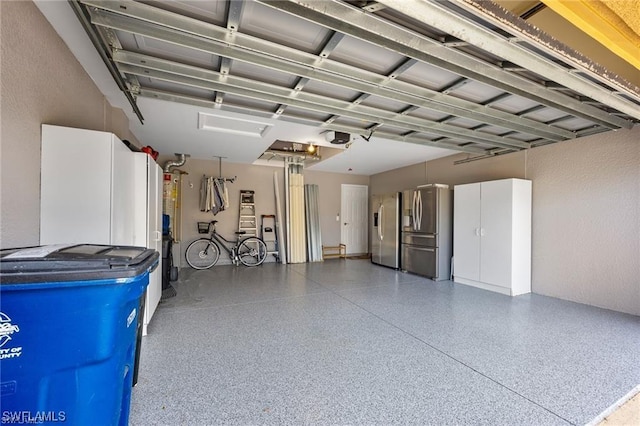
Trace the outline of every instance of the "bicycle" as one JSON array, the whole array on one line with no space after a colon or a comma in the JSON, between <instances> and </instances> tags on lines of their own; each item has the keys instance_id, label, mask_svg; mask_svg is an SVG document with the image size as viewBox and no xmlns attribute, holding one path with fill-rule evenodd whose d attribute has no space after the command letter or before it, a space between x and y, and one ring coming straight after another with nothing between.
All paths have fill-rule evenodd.
<instances>
[{"instance_id":1,"label":"bicycle","mask_svg":"<svg viewBox=\"0 0 640 426\"><path fill-rule=\"evenodd\" d=\"M216 228L216 220L209 222L198 222L198 229L200 233L205 233L212 232L209 238L200 238L190 243L186 250L185 254L187 262L192 268L201 270L210 268L218 262L220 255L220 247L222 247L228 254L234 265L238 266L239 263L249 267L257 266L262 264L266 258L267 254L267 247L263 240L257 237L253 236L242 238L246 231L236 231L237 239L233 241L228 240L223 236L217 233Z\"/></svg>"}]
</instances>

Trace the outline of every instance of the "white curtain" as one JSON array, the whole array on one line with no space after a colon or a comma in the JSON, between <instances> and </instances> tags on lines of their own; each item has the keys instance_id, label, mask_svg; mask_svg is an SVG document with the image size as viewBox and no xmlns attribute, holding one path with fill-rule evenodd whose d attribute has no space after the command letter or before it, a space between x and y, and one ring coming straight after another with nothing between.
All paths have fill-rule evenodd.
<instances>
[{"instance_id":1,"label":"white curtain","mask_svg":"<svg viewBox=\"0 0 640 426\"><path fill-rule=\"evenodd\" d=\"M318 203L319 189L318 185L312 184L304 185L305 193L306 232L307 238L307 254L309 262L317 262L323 260L322 253L322 241L321 237L319 213Z\"/></svg>"},{"instance_id":2,"label":"white curtain","mask_svg":"<svg viewBox=\"0 0 640 426\"><path fill-rule=\"evenodd\" d=\"M287 168L288 186L287 203L288 233L287 239L288 259L290 263L304 263L307 261L306 254L306 236L304 190L303 165L296 158L288 158L286 164Z\"/></svg>"}]
</instances>

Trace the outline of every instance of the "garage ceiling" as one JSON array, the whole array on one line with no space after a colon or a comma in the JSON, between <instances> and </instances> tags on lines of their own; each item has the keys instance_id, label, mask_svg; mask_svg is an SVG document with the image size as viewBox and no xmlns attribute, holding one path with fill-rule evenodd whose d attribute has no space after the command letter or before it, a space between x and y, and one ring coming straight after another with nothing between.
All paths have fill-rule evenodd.
<instances>
[{"instance_id":1,"label":"garage ceiling","mask_svg":"<svg viewBox=\"0 0 640 426\"><path fill-rule=\"evenodd\" d=\"M494 3L477 0L429 1L388 0L370 1L318 0L314 1L258 0L159 1L149 2L88 0L70 3L141 122L157 113L158 105L184 105L180 111L190 116L180 118L182 113L167 111L167 116L177 116L174 127L187 122L194 139L204 131L195 125L199 111L221 119L215 144L191 146L182 139L169 149L197 157L226 156L231 161L254 162L275 139L327 143L322 136L329 130L349 133L361 148L353 162L375 156L375 147L405 149L409 144L437 149L423 156L441 156L464 151L472 158L500 155L584 136L633 126L640 121L640 89ZM247 127L259 127L254 136L221 129L227 117L247 120ZM403 165L389 163L364 172L368 174ZM314 135L298 134L299 129L312 129ZM343 167L338 154L330 159ZM412 157L407 164L429 159ZM156 144L164 137L156 131Z\"/></svg>"}]
</instances>

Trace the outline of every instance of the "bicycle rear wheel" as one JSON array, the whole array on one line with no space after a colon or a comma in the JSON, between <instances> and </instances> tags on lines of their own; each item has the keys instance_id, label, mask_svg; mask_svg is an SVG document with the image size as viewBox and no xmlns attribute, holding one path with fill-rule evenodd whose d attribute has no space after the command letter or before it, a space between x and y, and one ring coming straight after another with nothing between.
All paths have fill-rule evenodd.
<instances>
[{"instance_id":1,"label":"bicycle rear wheel","mask_svg":"<svg viewBox=\"0 0 640 426\"><path fill-rule=\"evenodd\" d=\"M185 254L187 263L193 268L201 270L203 269L207 269L215 265L219 258L220 250L218 246L213 242L207 239L202 238L192 242L187 248Z\"/></svg>"},{"instance_id":2,"label":"bicycle rear wheel","mask_svg":"<svg viewBox=\"0 0 640 426\"><path fill-rule=\"evenodd\" d=\"M251 267L253 266L257 266L263 263L267 255L267 249L266 245L262 239L255 237L248 237L239 244L237 254L240 261L243 265Z\"/></svg>"}]
</instances>

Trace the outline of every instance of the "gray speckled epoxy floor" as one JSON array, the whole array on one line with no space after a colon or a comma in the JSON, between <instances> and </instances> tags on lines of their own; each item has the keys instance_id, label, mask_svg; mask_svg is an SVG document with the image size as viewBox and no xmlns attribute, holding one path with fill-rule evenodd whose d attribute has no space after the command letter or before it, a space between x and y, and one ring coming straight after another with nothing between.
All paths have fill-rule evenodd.
<instances>
[{"instance_id":1,"label":"gray speckled epoxy floor","mask_svg":"<svg viewBox=\"0 0 640 426\"><path fill-rule=\"evenodd\" d=\"M387 425L393 424L438 425L562 425L587 423L640 383L640 318L538 295L509 297L449 282L437 282L371 264L368 260L332 260L321 263L290 265L269 263L256 268L218 266L208 271L182 269L176 297L161 303L143 343L138 385L133 390L130 421L131 425L249 425L260 424Z\"/></svg>"}]
</instances>

